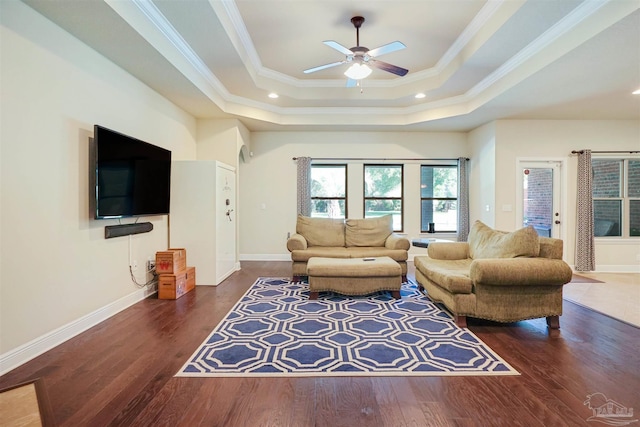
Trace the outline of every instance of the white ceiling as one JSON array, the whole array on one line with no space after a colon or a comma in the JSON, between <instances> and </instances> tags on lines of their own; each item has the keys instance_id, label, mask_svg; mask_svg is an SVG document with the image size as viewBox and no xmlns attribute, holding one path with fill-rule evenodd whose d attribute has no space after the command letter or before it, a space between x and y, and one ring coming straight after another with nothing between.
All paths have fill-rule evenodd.
<instances>
[{"instance_id":1,"label":"white ceiling","mask_svg":"<svg viewBox=\"0 0 640 427\"><path fill-rule=\"evenodd\" d=\"M251 130L451 130L467 131L492 120L507 118L538 119L640 119L640 96L630 94L640 87L640 0L259 0L22 0L197 118L216 117L238 117ZM356 46L356 31L349 19L358 14L366 19L360 30L360 44L371 49L399 40L408 47L381 57L384 61L410 70L403 78L376 68L360 87L346 88L346 64L305 75L302 70L345 59L343 54L321 43L331 39L347 47ZM273 91L280 95L274 100L266 96ZM427 96L421 100L414 97L419 91Z\"/></svg>"}]
</instances>

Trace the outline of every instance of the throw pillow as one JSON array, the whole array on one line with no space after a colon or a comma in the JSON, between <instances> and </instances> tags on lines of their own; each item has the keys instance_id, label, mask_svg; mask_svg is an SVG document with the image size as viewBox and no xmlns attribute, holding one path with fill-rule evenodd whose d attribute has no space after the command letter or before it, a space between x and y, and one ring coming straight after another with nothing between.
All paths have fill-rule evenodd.
<instances>
[{"instance_id":1,"label":"throw pillow","mask_svg":"<svg viewBox=\"0 0 640 427\"><path fill-rule=\"evenodd\" d=\"M386 215L381 217L361 219L346 219L346 229L345 238L347 247L355 246L360 247L377 247L384 246L387 238L393 231L392 215Z\"/></svg>"},{"instance_id":2,"label":"throw pillow","mask_svg":"<svg viewBox=\"0 0 640 427\"><path fill-rule=\"evenodd\" d=\"M507 232L495 230L479 221L476 221L470 230L468 238L470 257L474 259L491 258L539 257L540 248L539 237L533 226L526 227L512 232Z\"/></svg>"},{"instance_id":3,"label":"throw pillow","mask_svg":"<svg viewBox=\"0 0 640 427\"><path fill-rule=\"evenodd\" d=\"M345 247L345 241L344 220L331 218L313 218L299 215L297 221L296 228L296 232L304 237L307 241L308 246Z\"/></svg>"}]
</instances>

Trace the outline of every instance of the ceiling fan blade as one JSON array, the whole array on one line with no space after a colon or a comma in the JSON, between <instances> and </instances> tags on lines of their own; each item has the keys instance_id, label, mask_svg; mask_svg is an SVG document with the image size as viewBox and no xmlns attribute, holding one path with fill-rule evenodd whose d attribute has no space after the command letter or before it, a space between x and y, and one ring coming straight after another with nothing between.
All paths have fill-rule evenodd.
<instances>
[{"instance_id":1,"label":"ceiling fan blade","mask_svg":"<svg viewBox=\"0 0 640 427\"><path fill-rule=\"evenodd\" d=\"M381 61L376 60L372 60L367 63L376 68L395 74L399 76L403 76L407 74L408 70L388 63Z\"/></svg>"},{"instance_id":2,"label":"ceiling fan blade","mask_svg":"<svg viewBox=\"0 0 640 427\"><path fill-rule=\"evenodd\" d=\"M347 80L346 87L349 88L357 86L357 80L349 78Z\"/></svg>"},{"instance_id":3,"label":"ceiling fan blade","mask_svg":"<svg viewBox=\"0 0 640 427\"><path fill-rule=\"evenodd\" d=\"M378 57L382 55L406 48L406 47L402 42L398 41L393 42L368 51L368 55L374 57Z\"/></svg>"},{"instance_id":4,"label":"ceiling fan blade","mask_svg":"<svg viewBox=\"0 0 640 427\"><path fill-rule=\"evenodd\" d=\"M333 67L346 63L346 61L340 61L332 63L323 65L305 70L302 72L306 74L311 73L325 69Z\"/></svg>"},{"instance_id":5,"label":"ceiling fan blade","mask_svg":"<svg viewBox=\"0 0 640 427\"><path fill-rule=\"evenodd\" d=\"M323 42L326 45L346 55L353 55L352 51L346 47L332 40L328 40Z\"/></svg>"}]
</instances>

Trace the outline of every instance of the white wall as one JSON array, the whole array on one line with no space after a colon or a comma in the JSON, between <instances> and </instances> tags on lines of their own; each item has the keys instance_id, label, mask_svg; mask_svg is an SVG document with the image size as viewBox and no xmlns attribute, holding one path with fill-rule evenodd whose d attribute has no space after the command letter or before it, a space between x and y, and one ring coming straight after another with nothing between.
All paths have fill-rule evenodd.
<instances>
[{"instance_id":1,"label":"white wall","mask_svg":"<svg viewBox=\"0 0 640 427\"><path fill-rule=\"evenodd\" d=\"M465 133L343 132L253 132L251 136L252 157L250 163L240 164L240 222L242 229L240 237L240 249L241 259L290 259L286 247L287 233L294 233L296 221L296 162L291 158L302 156L317 158L385 158L391 160L395 158L455 158L468 155ZM419 233L420 214L419 205L419 164L415 163L405 167L405 208L404 231L410 237L417 237ZM362 162L350 162L348 181L348 194L362 194ZM356 218L362 216L362 206L354 201L349 207L349 217Z\"/></svg>"},{"instance_id":2,"label":"white wall","mask_svg":"<svg viewBox=\"0 0 640 427\"><path fill-rule=\"evenodd\" d=\"M495 121L486 125L480 127L469 133L468 138L471 155L471 159L469 163L469 182L470 226L475 220L479 220L490 226L495 226L496 186L496 152L495 129Z\"/></svg>"},{"instance_id":3,"label":"white wall","mask_svg":"<svg viewBox=\"0 0 640 427\"><path fill-rule=\"evenodd\" d=\"M516 201L515 184L517 180L515 175L517 159L561 159L566 161L565 182L566 191L565 195L567 210L564 214L565 224L565 260L571 265L575 265L575 245L577 177L577 156L570 154L572 150L589 149L596 151L617 150L640 150L640 121L625 120L613 121L530 120L505 120L496 122L495 126L496 154L496 207L507 203L515 207ZM633 271L640 272L640 263L636 258L640 253L640 244L638 240L625 239L596 238L596 271ZM497 210L495 227L506 230L515 229L515 212L502 212Z\"/></svg>"},{"instance_id":4,"label":"white wall","mask_svg":"<svg viewBox=\"0 0 640 427\"><path fill-rule=\"evenodd\" d=\"M560 159L565 161L565 194L567 210L564 215L565 223L565 260L573 266L575 255L575 216L577 157L570 154L572 150L587 148L594 150L638 150L640 142L640 121L605 121L503 120L485 125L469 133L319 132L256 132L251 135L253 155L250 164L240 164L242 196L240 200L242 232L240 236L240 259L289 259L285 246L287 233L295 231L296 184L295 180L296 166L291 157L301 156L338 158L359 157L391 158L414 157L470 157L470 220L478 219L498 229L511 230L517 228L514 210L506 212L496 208L505 205L516 206L516 165L518 159ZM598 271L639 271L640 267L636 257L640 250L638 240L596 240L596 263ZM419 236L419 209L417 203L420 189L411 186L411 182L419 182L419 169L409 164L405 169L405 231L410 238ZM352 162L348 177L350 194L362 194L361 162ZM349 217L362 216L362 207L356 201L349 205ZM418 249L412 248L413 255Z\"/></svg>"},{"instance_id":5,"label":"white wall","mask_svg":"<svg viewBox=\"0 0 640 427\"><path fill-rule=\"evenodd\" d=\"M515 164L517 157L565 157L567 162L568 229L574 228L576 158L569 155L571 150L585 148L596 150L637 150L640 144L640 124L636 121L498 121L469 133L339 132L258 132L251 134L239 123L233 131L230 122L200 121L196 129L196 120L19 1L0 1L1 41L0 222L0 372L41 352L47 347L144 296L131 282L128 271L130 259L142 264L157 251L167 247L167 217L149 217L155 228L150 234L104 240L104 226L117 224L116 220L95 221L89 216L89 179L88 140L96 123L173 150L174 160L213 158L238 166L239 252L244 259L289 259L285 245L287 233L295 231L296 167L292 157L452 158L462 156L471 157L471 216L503 230L514 228L514 213L495 212L496 205L515 204ZM637 269L638 242L609 240L596 242L596 265L609 270ZM406 210L405 231L410 238L419 235L419 211L412 195L419 194L417 164L409 164L405 171ZM361 162L353 162L349 174L349 192L361 193ZM238 145L249 145L254 157L238 163ZM215 152L221 131L236 151L225 145L222 153ZM362 216L362 206L355 202L348 208L351 217ZM573 232L565 243L570 252L567 261L573 263Z\"/></svg>"},{"instance_id":6,"label":"white wall","mask_svg":"<svg viewBox=\"0 0 640 427\"><path fill-rule=\"evenodd\" d=\"M0 372L10 368L12 363L24 361L73 330L77 332L91 322L145 296L131 281L128 269L130 258L139 261L138 279L144 280L144 265L147 259L167 246L167 216L141 218L153 222L154 230L145 234L104 240L104 226L117 224L116 220L93 220L89 211L89 164L88 139L93 135L93 124L99 124L172 150L174 159L194 159L196 152L195 136L196 120L21 2L3 0L0 4L1 34L1 193L0 222L1 244L0 287Z\"/></svg>"},{"instance_id":7,"label":"white wall","mask_svg":"<svg viewBox=\"0 0 640 427\"><path fill-rule=\"evenodd\" d=\"M200 160L216 160L237 168L239 160L239 155L242 145L242 133L248 132L239 120L235 119L202 119L197 121L197 158Z\"/></svg>"},{"instance_id":8,"label":"white wall","mask_svg":"<svg viewBox=\"0 0 640 427\"><path fill-rule=\"evenodd\" d=\"M236 179L236 190L235 199L237 204L241 194L239 162L250 162L251 143L250 145L251 133L238 119L199 119L197 123L197 160L216 160L234 167ZM242 224L236 221L236 243L239 241ZM241 210L239 206L231 206L238 218ZM239 260L239 245L236 245L235 261ZM236 267L240 268L239 261Z\"/></svg>"}]
</instances>

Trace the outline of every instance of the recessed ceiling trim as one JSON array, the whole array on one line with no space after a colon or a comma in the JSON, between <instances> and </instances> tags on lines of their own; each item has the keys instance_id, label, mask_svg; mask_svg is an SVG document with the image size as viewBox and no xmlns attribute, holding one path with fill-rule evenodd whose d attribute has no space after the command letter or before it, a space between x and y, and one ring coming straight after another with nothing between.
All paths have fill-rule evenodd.
<instances>
[{"instance_id":1,"label":"recessed ceiling trim","mask_svg":"<svg viewBox=\"0 0 640 427\"><path fill-rule=\"evenodd\" d=\"M218 18L250 76L255 80L263 66L239 11L234 0L209 0L209 3Z\"/></svg>"},{"instance_id":2,"label":"recessed ceiling trim","mask_svg":"<svg viewBox=\"0 0 640 427\"><path fill-rule=\"evenodd\" d=\"M229 92L188 44L152 2L143 0L132 0L125 2L114 0L104 0L108 5L175 67L179 70L220 108L224 110L224 100L229 97Z\"/></svg>"},{"instance_id":3,"label":"recessed ceiling trim","mask_svg":"<svg viewBox=\"0 0 640 427\"><path fill-rule=\"evenodd\" d=\"M597 12L603 11L610 15L610 10L605 10L604 6L608 3L612 5L614 9L612 18L616 22L636 10L638 6L632 7L632 2L616 2L612 0L586 0L541 35L534 40L468 91L467 95L473 98L505 78L516 70L522 70L522 77L519 81L539 70L557 59L572 49L611 25L611 21ZM584 31L579 36L561 46L550 49L551 44L561 45L570 36L572 31ZM525 62L532 60L541 53L545 54L535 66L524 67ZM589 25L584 24L589 19Z\"/></svg>"},{"instance_id":4,"label":"recessed ceiling trim","mask_svg":"<svg viewBox=\"0 0 640 427\"><path fill-rule=\"evenodd\" d=\"M257 76L269 79L298 88L313 87L335 87L344 86L344 81L340 79L320 79L316 80L298 79L263 66L236 4L234 0L208 0L223 26L255 84L261 87ZM504 4L511 11L505 13L510 16L523 4L523 0L495 0L488 1L434 67L422 71L414 72L402 78L379 80L371 79L372 83L370 86L378 87L395 88L405 85L413 84L422 80L437 78L458 56L470 43L482 28L487 28L487 24L496 14L500 10L504 10ZM500 26L491 26L495 30Z\"/></svg>"},{"instance_id":5,"label":"recessed ceiling trim","mask_svg":"<svg viewBox=\"0 0 640 427\"><path fill-rule=\"evenodd\" d=\"M152 2L141 0L126 2L106 0L109 5L144 38L224 112L278 124L325 125L335 124L358 125L373 123L380 125L413 124L465 114L476 109L593 36L603 29L637 9L629 2L601 1L587 0L564 18L464 94L415 105L400 107L282 107L231 94L185 41ZM269 79L286 83L289 89L296 87L343 87L343 80L315 80L309 83L260 66L258 74L250 74L259 87L266 87ZM215 7L216 15L223 8L224 13L220 20L222 24L232 22L228 10L235 10L246 38L248 34L233 0L224 0L222 8L219 1L209 0ZM471 29L459 38L460 43L446 53L451 61L457 61L457 55L468 56L463 47L477 42L470 42L479 31ZM472 23L474 27L492 17L497 18L498 6L484 6ZM388 80L372 80L366 85L373 88L392 88L400 85L398 79ZM244 39L233 24L234 31L229 36L235 47L249 43L252 48L251 39ZM256 72L255 63L261 63L254 49L255 56L247 68ZM244 64L253 55L246 50L239 52ZM414 83L418 77L409 79L405 77L402 84ZM277 90L283 94L288 92L278 87L266 90ZM424 70L429 73L437 73L436 69ZM601 10L605 11L603 20L600 15ZM518 9L512 5L511 13ZM501 1L505 6L510 3Z\"/></svg>"},{"instance_id":6,"label":"recessed ceiling trim","mask_svg":"<svg viewBox=\"0 0 640 427\"><path fill-rule=\"evenodd\" d=\"M471 43L481 30L487 28L490 21L496 14L506 3L510 6L517 5L507 16L511 16L525 2L522 0L518 1L514 0L501 0L499 1L488 1L477 14L436 64L435 69L437 73L441 72L459 56L467 46ZM500 26L491 26L495 33L495 28ZM501 17L501 21L505 20ZM421 74L421 72L413 74Z\"/></svg>"}]
</instances>

